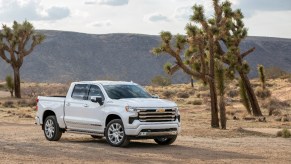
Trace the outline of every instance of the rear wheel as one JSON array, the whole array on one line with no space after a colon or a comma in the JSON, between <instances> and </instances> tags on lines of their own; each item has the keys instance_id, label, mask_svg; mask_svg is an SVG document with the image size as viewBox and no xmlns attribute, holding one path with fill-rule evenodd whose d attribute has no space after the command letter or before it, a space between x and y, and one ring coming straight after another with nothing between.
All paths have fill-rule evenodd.
<instances>
[{"instance_id":1,"label":"rear wheel","mask_svg":"<svg viewBox=\"0 0 291 164\"><path fill-rule=\"evenodd\" d=\"M126 135L125 133L123 124L121 119L115 119L111 121L110 121L107 126L106 129L105 134L107 142L111 145L117 147L124 147L128 145L130 141Z\"/></svg>"},{"instance_id":2,"label":"rear wheel","mask_svg":"<svg viewBox=\"0 0 291 164\"><path fill-rule=\"evenodd\" d=\"M61 132L55 116L51 115L52 116L49 116L45 119L44 123L43 127L44 125L44 134L47 140L52 141L57 141L61 138L62 134L62 132Z\"/></svg>"},{"instance_id":3,"label":"rear wheel","mask_svg":"<svg viewBox=\"0 0 291 164\"><path fill-rule=\"evenodd\" d=\"M170 137L158 137L153 140L160 145L169 145L176 141L177 136L172 136Z\"/></svg>"}]
</instances>

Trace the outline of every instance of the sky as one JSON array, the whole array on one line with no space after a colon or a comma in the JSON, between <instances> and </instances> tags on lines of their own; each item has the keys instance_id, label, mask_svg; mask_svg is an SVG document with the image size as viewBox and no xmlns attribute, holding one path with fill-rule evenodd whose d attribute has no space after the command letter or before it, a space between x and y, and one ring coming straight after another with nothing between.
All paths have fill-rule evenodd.
<instances>
[{"instance_id":1,"label":"sky","mask_svg":"<svg viewBox=\"0 0 291 164\"><path fill-rule=\"evenodd\" d=\"M11 25L14 20L21 22L25 20L32 22L36 29L71 31L95 34L122 33L135 33L157 35L162 31L169 31L175 34L185 34L185 25L190 22L189 18L192 13L191 7L195 4L199 4L204 5L207 16L211 17L212 13L211 0L0 0L0 23L3 24ZM245 16L244 22L249 31L249 36L264 36L286 38L291 38L291 0L230 0L233 4L234 8L241 8Z\"/></svg>"}]
</instances>

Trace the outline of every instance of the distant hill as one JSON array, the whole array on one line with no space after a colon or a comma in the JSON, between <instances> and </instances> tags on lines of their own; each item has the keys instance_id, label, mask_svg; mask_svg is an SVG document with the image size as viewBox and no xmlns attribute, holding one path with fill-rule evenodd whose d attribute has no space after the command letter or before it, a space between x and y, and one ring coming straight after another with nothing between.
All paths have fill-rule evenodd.
<instances>
[{"instance_id":1,"label":"distant hill","mask_svg":"<svg viewBox=\"0 0 291 164\"><path fill-rule=\"evenodd\" d=\"M52 82L67 82L71 81L104 79L115 80L124 80L137 82L143 84L149 84L152 78L157 75L165 75L163 68L163 64L172 60L169 56L155 56L151 55L150 50L158 45L160 41L159 36L135 34L111 34L97 35L72 32L54 31L40 31L47 36L45 42L36 48L31 55L27 56L21 69L21 76L23 81ZM262 64L267 67L271 66L275 66L287 71L291 72L291 39L286 39L262 37L249 37L242 43L242 50L255 46L257 50L246 58L252 66L252 71L250 76L256 76L256 68L257 64ZM4 79L8 71L13 74L9 65L0 60L0 79ZM189 77L180 72L173 76L173 81L177 83L189 81Z\"/></svg>"}]
</instances>

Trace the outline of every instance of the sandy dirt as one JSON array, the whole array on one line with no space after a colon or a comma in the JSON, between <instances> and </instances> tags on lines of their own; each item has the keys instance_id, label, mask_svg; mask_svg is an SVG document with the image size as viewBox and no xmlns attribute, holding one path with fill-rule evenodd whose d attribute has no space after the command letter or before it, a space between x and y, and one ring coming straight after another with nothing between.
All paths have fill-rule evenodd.
<instances>
[{"instance_id":1,"label":"sandy dirt","mask_svg":"<svg viewBox=\"0 0 291 164\"><path fill-rule=\"evenodd\" d=\"M187 135L187 133L182 133L174 144L169 146L162 146L158 145L152 140L136 140L131 142L128 148L118 148L112 147L107 144L105 139L97 140L85 135L64 133L60 141L54 142L47 141L44 136L43 132L39 126L34 125L34 120L25 118L21 119L14 117L2 117L0 123L0 163L92 163L175 163L179 162L194 163L285 163L291 163L291 139L277 138L273 136L264 135L246 134L241 137L232 137L231 130L226 130L230 137L219 137L219 134L213 137L209 136L210 132L204 137L197 137L194 135ZM215 133L222 130L209 130Z\"/></svg>"}]
</instances>

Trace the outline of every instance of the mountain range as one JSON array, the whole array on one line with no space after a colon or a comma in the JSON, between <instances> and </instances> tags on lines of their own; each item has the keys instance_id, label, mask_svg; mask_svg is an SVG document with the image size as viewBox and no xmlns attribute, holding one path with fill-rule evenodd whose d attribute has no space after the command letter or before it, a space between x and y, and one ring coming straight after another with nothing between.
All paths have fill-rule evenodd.
<instances>
[{"instance_id":1,"label":"mountain range","mask_svg":"<svg viewBox=\"0 0 291 164\"><path fill-rule=\"evenodd\" d=\"M24 59L24 63L21 69L21 77L23 81L48 82L63 82L90 80L120 80L133 81L142 84L149 84L154 76L161 75L166 75L163 70L163 64L174 59L167 55L155 56L150 53L151 49L159 45L161 37L152 35L134 34L88 34L72 32L41 30L40 32L46 35L46 39L41 45L37 46L33 52ZM266 37L254 37L250 36L241 43L241 51L254 47L257 49L245 59L250 63L251 67L250 77L254 77L257 75L256 71L257 64L262 64L266 67L275 66L291 73L291 39L274 38ZM0 59L0 79L4 79L7 74L12 74L11 66ZM175 83L189 82L189 76L185 75L182 71L180 71L170 78Z\"/></svg>"}]
</instances>

